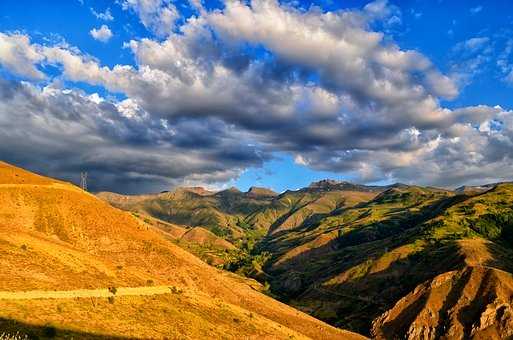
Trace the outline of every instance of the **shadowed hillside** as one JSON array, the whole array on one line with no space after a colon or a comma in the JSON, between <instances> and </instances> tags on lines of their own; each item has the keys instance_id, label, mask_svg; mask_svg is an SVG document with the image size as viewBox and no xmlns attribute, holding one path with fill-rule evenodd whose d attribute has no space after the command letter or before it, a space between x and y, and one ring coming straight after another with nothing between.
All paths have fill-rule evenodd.
<instances>
[{"instance_id":1,"label":"shadowed hillside","mask_svg":"<svg viewBox=\"0 0 513 340\"><path fill-rule=\"evenodd\" d=\"M262 288L255 282L211 267L169 241L168 234L125 212L116 209L104 202L72 185L32 174L4 163L0 164L0 291L12 292L38 290L46 291L109 288L109 297L79 298L65 295L57 299L35 299L13 300L8 293L0 299L1 328L10 329L11 321L31 325L20 327L38 333L37 327L52 327L60 338L73 332L78 336L85 333L100 337L106 334L112 337L147 338L177 337L194 339L207 337L320 338L360 337L350 333L338 330L257 292ZM122 287L164 287L169 287L169 293L154 295L116 296L117 288Z\"/></svg>"},{"instance_id":2,"label":"shadowed hillside","mask_svg":"<svg viewBox=\"0 0 513 340\"><path fill-rule=\"evenodd\" d=\"M501 184L486 192L472 196L459 195L443 190L406 186L391 187L369 202L353 208L345 209L310 226L269 236L259 246L274 255L263 268L272 278L271 283L274 292L286 298L289 303L333 324L368 334L372 327L374 336L381 338L433 339L442 336L456 337L499 338L510 336L512 331L510 307L502 307L511 302L512 267L513 197L513 185ZM465 282L453 283L466 275L471 277L468 289ZM448 282L443 290L436 288L440 279ZM465 294L450 287L454 284L460 285ZM453 313L459 313L460 317L452 317Z\"/></svg>"}]
</instances>

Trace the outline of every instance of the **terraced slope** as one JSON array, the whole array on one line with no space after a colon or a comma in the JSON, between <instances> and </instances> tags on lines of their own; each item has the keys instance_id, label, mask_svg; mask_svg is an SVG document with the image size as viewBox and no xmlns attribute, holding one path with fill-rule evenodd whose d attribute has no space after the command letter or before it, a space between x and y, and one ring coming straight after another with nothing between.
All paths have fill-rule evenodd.
<instances>
[{"instance_id":1,"label":"terraced slope","mask_svg":"<svg viewBox=\"0 0 513 340\"><path fill-rule=\"evenodd\" d=\"M336 329L260 293L258 283L212 268L169 241L167 234L128 213L119 210L72 185L29 173L5 163L0 163L0 280L0 291L103 289L109 287L130 287L169 286L171 293L154 296L121 296L110 299L99 297L50 300L0 300L0 330L11 331L17 329L35 336L50 334L62 337L72 335L76 338L174 338L238 338L242 337L269 338L362 338L355 334Z\"/></svg>"}]
</instances>

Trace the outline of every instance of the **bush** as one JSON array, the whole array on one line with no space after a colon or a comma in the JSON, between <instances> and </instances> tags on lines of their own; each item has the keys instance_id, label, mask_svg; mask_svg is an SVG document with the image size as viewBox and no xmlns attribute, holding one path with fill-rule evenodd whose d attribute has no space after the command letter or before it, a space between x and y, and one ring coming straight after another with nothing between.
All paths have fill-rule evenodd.
<instances>
[{"instance_id":1,"label":"bush","mask_svg":"<svg viewBox=\"0 0 513 340\"><path fill-rule=\"evenodd\" d=\"M114 296L110 296L108 297L108 301L110 304L114 304L115 300Z\"/></svg>"},{"instance_id":2,"label":"bush","mask_svg":"<svg viewBox=\"0 0 513 340\"><path fill-rule=\"evenodd\" d=\"M52 338L56 336L57 335L57 331L54 326L48 325L44 327L43 332L44 336L47 337Z\"/></svg>"},{"instance_id":3,"label":"bush","mask_svg":"<svg viewBox=\"0 0 513 340\"><path fill-rule=\"evenodd\" d=\"M108 289L110 293L111 292L114 296L117 292L117 288L112 286L113 287L109 287Z\"/></svg>"},{"instance_id":4,"label":"bush","mask_svg":"<svg viewBox=\"0 0 513 340\"><path fill-rule=\"evenodd\" d=\"M170 286L172 287L169 287L170 291L174 294L181 294L182 292L183 291L174 286Z\"/></svg>"}]
</instances>

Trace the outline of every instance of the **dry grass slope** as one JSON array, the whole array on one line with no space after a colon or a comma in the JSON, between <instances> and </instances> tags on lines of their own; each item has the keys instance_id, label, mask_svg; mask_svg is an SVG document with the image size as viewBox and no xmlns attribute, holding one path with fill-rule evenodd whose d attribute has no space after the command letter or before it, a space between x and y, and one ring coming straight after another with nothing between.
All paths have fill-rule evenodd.
<instances>
[{"instance_id":1,"label":"dry grass slope","mask_svg":"<svg viewBox=\"0 0 513 340\"><path fill-rule=\"evenodd\" d=\"M319 339L362 338L355 334L334 328L256 291L254 282L249 286L246 279L212 268L166 239L164 234L128 213L119 210L72 185L42 177L4 163L0 163L0 270L0 290L13 291L40 289L47 290L63 290L131 286L166 285L177 287L175 293L148 297L128 296L116 297L112 302L105 298L49 300L0 301L0 329L13 330L8 327L19 327L36 335L44 334L45 326L50 324L60 338L72 333L78 338L98 336L140 338L185 338L196 339L217 337L222 338L315 338Z\"/></svg>"}]
</instances>

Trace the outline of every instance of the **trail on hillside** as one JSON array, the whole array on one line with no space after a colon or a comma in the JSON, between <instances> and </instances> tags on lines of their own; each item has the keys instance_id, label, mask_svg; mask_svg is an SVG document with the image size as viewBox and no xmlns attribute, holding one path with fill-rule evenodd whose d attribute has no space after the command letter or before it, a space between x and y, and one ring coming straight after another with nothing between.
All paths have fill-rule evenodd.
<instances>
[{"instance_id":1,"label":"trail on hillside","mask_svg":"<svg viewBox=\"0 0 513 340\"><path fill-rule=\"evenodd\" d=\"M0 300L16 300L39 299L60 299L81 298L102 297L106 298L116 296L140 296L159 295L172 293L176 288L172 286L143 286L139 287L122 287L114 289L105 288L95 289L80 289L76 290L54 291L37 290L29 291L0 291Z\"/></svg>"},{"instance_id":2,"label":"trail on hillside","mask_svg":"<svg viewBox=\"0 0 513 340\"><path fill-rule=\"evenodd\" d=\"M57 189L71 191L80 192L89 194L88 192L84 191L77 187L70 184L59 183L41 184L33 184L29 183L25 184L21 183L23 184L0 184L0 189L5 188L36 188L53 189Z\"/></svg>"}]
</instances>

